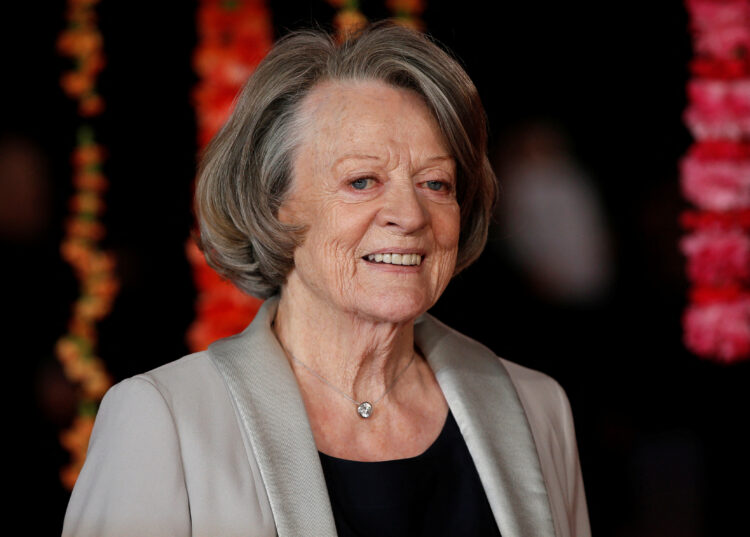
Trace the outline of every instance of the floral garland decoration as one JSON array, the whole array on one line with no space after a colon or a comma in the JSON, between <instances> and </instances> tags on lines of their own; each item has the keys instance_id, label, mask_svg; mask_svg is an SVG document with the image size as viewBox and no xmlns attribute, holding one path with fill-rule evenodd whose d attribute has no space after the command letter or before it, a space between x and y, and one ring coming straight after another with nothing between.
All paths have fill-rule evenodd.
<instances>
[{"instance_id":1,"label":"floral garland decoration","mask_svg":"<svg viewBox=\"0 0 750 537\"><path fill-rule=\"evenodd\" d=\"M684 120L695 140L680 164L683 196L697 208L682 213L681 224L688 234L681 239L680 247L687 260L687 276L692 286L689 304L683 315L684 339L686 347L699 356L725 363L731 363L750 358L750 0L686 0L695 55L689 66L693 77L688 83L687 92L689 104L684 114Z\"/></svg>"},{"instance_id":2,"label":"floral garland decoration","mask_svg":"<svg viewBox=\"0 0 750 537\"><path fill-rule=\"evenodd\" d=\"M367 24L367 19L359 9L359 0L328 0L329 4L338 10L333 19L333 26L336 33L336 38L339 42L343 42L347 36L355 33Z\"/></svg>"},{"instance_id":3,"label":"floral garland decoration","mask_svg":"<svg viewBox=\"0 0 750 537\"><path fill-rule=\"evenodd\" d=\"M348 35L355 33L367 24L367 19L359 8L359 0L328 0L329 4L338 9L333 20L333 24L338 42L345 40ZM393 21L418 31L422 31L425 25L419 18L425 9L424 0L386 0L386 6L393 14Z\"/></svg>"},{"instance_id":4,"label":"floral garland decoration","mask_svg":"<svg viewBox=\"0 0 750 537\"><path fill-rule=\"evenodd\" d=\"M390 11L394 14L394 20L400 24L418 31L424 31L424 22L418 17L424 12L425 6L423 0L386 0L386 5Z\"/></svg>"},{"instance_id":5,"label":"floral garland decoration","mask_svg":"<svg viewBox=\"0 0 750 537\"><path fill-rule=\"evenodd\" d=\"M270 14L263 0L200 0L197 14L198 44L194 53L193 66L200 79L193 92L193 101L196 112L199 148L203 148L219 130L231 113L234 99L244 83L271 47L273 34ZM258 299L244 294L209 267L195 242L190 239L186 247L187 257L192 267L197 294L195 319L188 330L187 343L192 352L202 350L215 340L239 332L253 319L262 302Z\"/></svg>"},{"instance_id":6,"label":"floral garland decoration","mask_svg":"<svg viewBox=\"0 0 750 537\"><path fill-rule=\"evenodd\" d=\"M101 359L96 356L96 324L109 313L119 286L114 274L114 259L111 254L100 249L99 244L105 233L101 218L105 207L102 198L108 183L101 170L105 154L103 147L96 143L93 128L84 124L78 128L77 145L72 154L74 192L69 203L70 214L66 224L66 234L61 245L61 255L73 268L79 284L80 294L74 305L67 333L57 341L55 350L67 378L79 386L78 414L70 428L61 433L61 443L70 452L71 462L61 470L61 480L65 488L72 489L83 464L98 404L112 382ZM96 24L97 20L95 9L98 0L69 0L66 15L68 25L58 38L57 47L60 54L73 59L75 67L61 76L61 86L67 95L78 103L78 115L84 118L92 118L101 114L105 103L95 88L96 78L105 64L102 48L102 38Z\"/></svg>"}]
</instances>

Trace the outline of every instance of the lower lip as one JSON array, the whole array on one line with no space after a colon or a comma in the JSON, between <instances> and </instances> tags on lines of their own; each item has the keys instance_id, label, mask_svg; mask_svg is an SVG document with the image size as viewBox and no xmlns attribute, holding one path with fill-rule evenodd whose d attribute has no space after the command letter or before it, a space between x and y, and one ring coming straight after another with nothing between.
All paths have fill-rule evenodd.
<instances>
[{"instance_id":1,"label":"lower lip","mask_svg":"<svg viewBox=\"0 0 750 537\"><path fill-rule=\"evenodd\" d=\"M379 270L387 272L404 273L415 273L420 271L422 265L398 265L386 263L381 263L369 261L364 259L362 260L367 266L375 268ZM422 263L425 262L423 258Z\"/></svg>"}]
</instances>

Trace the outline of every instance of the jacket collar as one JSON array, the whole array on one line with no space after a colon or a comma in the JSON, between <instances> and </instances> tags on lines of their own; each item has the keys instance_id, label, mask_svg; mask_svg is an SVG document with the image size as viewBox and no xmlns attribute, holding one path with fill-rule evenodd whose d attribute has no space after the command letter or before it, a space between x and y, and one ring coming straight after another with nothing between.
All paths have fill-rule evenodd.
<instances>
[{"instance_id":1,"label":"jacket collar","mask_svg":"<svg viewBox=\"0 0 750 537\"><path fill-rule=\"evenodd\" d=\"M449 328L430 315L422 315L415 325L415 342L425 356L434 373L458 425L475 465L501 534L505 537L549 537L554 535L552 515L535 443L524 409L507 371L497 356L485 346Z\"/></svg>"},{"instance_id":2,"label":"jacket collar","mask_svg":"<svg viewBox=\"0 0 750 537\"><path fill-rule=\"evenodd\" d=\"M472 456L500 531L504 537L548 537L554 535L551 511L536 449L524 410L509 376L499 359L487 348L447 327L429 315L423 315L415 324L415 341L432 368ZM248 328L238 335L217 341L209 347L209 355L224 378L260 469L279 536L315 535L322 537L336 537L336 532L325 480L302 398L292 370L271 328L279 299L273 298L265 302Z\"/></svg>"}]
</instances>

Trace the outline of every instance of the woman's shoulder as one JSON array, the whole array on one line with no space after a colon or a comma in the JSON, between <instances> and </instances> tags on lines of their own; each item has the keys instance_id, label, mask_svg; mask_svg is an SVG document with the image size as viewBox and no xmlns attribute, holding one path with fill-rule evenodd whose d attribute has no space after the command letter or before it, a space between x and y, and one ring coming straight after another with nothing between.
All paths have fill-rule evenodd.
<instances>
[{"instance_id":1,"label":"woman's shoulder","mask_svg":"<svg viewBox=\"0 0 750 537\"><path fill-rule=\"evenodd\" d=\"M242 534L249 528L259 528L259 534L272 536L275 532L259 469L235 411L228 391L208 352L198 352L184 357L147 372L120 381L107 392L98 411L85 465L74 490L66 517L64 535L188 535L192 532L209 535Z\"/></svg>"},{"instance_id":2,"label":"woman's shoulder","mask_svg":"<svg viewBox=\"0 0 750 537\"><path fill-rule=\"evenodd\" d=\"M237 425L231 397L224 380L207 351L201 351L183 357L146 372L124 379L113 386L107 393L103 402L131 409L139 407L131 402L139 398L142 402L140 406L148 403L144 410L147 415L157 407L164 408L174 423L180 436L196 430L214 429L223 424L222 431L213 431L217 434L227 434L227 429L236 429ZM222 416L222 420L212 419L212 415Z\"/></svg>"},{"instance_id":3,"label":"woman's shoulder","mask_svg":"<svg viewBox=\"0 0 750 537\"><path fill-rule=\"evenodd\" d=\"M158 367L150 371L132 376L121 380L109 388L102 401L97 418L99 422L110 409L128 409L129 414L136 415L140 409L143 414L151 414L155 408L167 408L168 414L172 414L176 401L180 396L190 394L195 395L205 392L206 387L215 384L218 375L213 369L205 352L198 352L181 358Z\"/></svg>"},{"instance_id":4,"label":"woman's shoulder","mask_svg":"<svg viewBox=\"0 0 750 537\"><path fill-rule=\"evenodd\" d=\"M425 314L418 319L415 333L419 343L434 348L447 346L452 350L460 350L461 360L469 356L476 361L494 365L499 361L507 372L516 386L520 386L524 388L561 390L560 386L553 378L546 374L498 356L494 351L480 342L452 328L429 314Z\"/></svg>"},{"instance_id":5,"label":"woman's shoulder","mask_svg":"<svg viewBox=\"0 0 750 537\"><path fill-rule=\"evenodd\" d=\"M557 530L555 534L585 537L590 535L586 502L581 472L572 410L564 390L556 380L543 373L506 360L500 359L512 380L525 411L534 439L548 492Z\"/></svg>"},{"instance_id":6,"label":"woman's shoulder","mask_svg":"<svg viewBox=\"0 0 750 537\"><path fill-rule=\"evenodd\" d=\"M515 362L499 357L497 357L507 372L517 390L529 393L537 393L540 395L547 395L556 399L564 395L564 391L560 384L552 377L540 371L529 368Z\"/></svg>"},{"instance_id":7,"label":"woman's shoulder","mask_svg":"<svg viewBox=\"0 0 750 537\"><path fill-rule=\"evenodd\" d=\"M102 402L102 409L111 411L113 409L128 413L133 419L148 418L163 409L168 420L176 425L178 434L183 434L182 423L203 417L204 411L221 410L223 414L232 414L231 401L223 381L206 351L191 354L158 367L154 369L122 380L109 389Z\"/></svg>"},{"instance_id":8,"label":"woman's shoulder","mask_svg":"<svg viewBox=\"0 0 750 537\"><path fill-rule=\"evenodd\" d=\"M177 394L183 392L192 392L194 396L198 389L204 390L213 385L221 385L221 379L206 350L190 354L146 372L134 376L126 380L147 382L163 394Z\"/></svg>"},{"instance_id":9,"label":"woman's shoulder","mask_svg":"<svg viewBox=\"0 0 750 537\"><path fill-rule=\"evenodd\" d=\"M232 438L238 441L240 428L233 407L232 401L224 382L207 352L198 352L168 363L149 371L122 380L110 388L102 401L96 423L110 421L112 416L121 416L129 421L134 430L153 422L153 430L162 432L156 435L138 434L156 440L170 431L177 438L184 456L194 446L198 446L207 438Z\"/></svg>"},{"instance_id":10,"label":"woman's shoulder","mask_svg":"<svg viewBox=\"0 0 750 537\"><path fill-rule=\"evenodd\" d=\"M565 422L570 411L568 401L563 389L557 381L547 374L524 366L499 356L491 349L474 339L448 326L427 313L418 320L415 333L419 342L430 353L440 348L441 359L433 360L437 367L454 367L459 364L463 367L469 367L476 373L495 375L508 375L529 418L533 421L539 420L544 423L554 422L559 423Z\"/></svg>"},{"instance_id":11,"label":"woman's shoulder","mask_svg":"<svg viewBox=\"0 0 750 537\"><path fill-rule=\"evenodd\" d=\"M532 369L502 358L498 358L509 375L533 428L537 429L542 428L553 431L559 435L568 436L573 429L572 413L566 393L560 384L552 377L542 372Z\"/></svg>"},{"instance_id":12,"label":"woman's shoulder","mask_svg":"<svg viewBox=\"0 0 750 537\"><path fill-rule=\"evenodd\" d=\"M216 399L216 394L225 391L221 377L206 352L198 352L183 357L148 371L121 380L109 388L102 401L101 407L132 407L135 400L140 400L142 406L148 402L147 408L166 407L172 415L172 419L176 418L185 402L204 399L208 402Z\"/></svg>"}]
</instances>

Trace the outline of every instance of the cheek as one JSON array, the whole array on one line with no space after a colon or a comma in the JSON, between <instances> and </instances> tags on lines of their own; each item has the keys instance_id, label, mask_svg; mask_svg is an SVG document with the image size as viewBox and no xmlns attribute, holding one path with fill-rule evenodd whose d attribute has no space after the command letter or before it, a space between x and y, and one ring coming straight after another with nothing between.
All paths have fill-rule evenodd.
<instances>
[{"instance_id":1,"label":"cheek","mask_svg":"<svg viewBox=\"0 0 750 537\"><path fill-rule=\"evenodd\" d=\"M298 262L317 272L311 275L328 282L328 286L334 285L341 291L352 281L356 266L356 251L357 243L354 239L350 222L347 226L347 219L332 207L327 207L314 217L313 223L308 229L304 245L298 252Z\"/></svg>"},{"instance_id":2,"label":"cheek","mask_svg":"<svg viewBox=\"0 0 750 537\"><path fill-rule=\"evenodd\" d=\"M457 257L457 248L452 248L443 250L435 261L434 270L434 283L439 290L441 290L445 288L455 272L456 261Z\"/></svg>"},{"instance_id":3,"label":"cheek","mask_svg":"<svg viewBox=\"0 0 750 537\"><path fill-rule=\"evenodd\" d=\"M440 218L436 219L437 223L435 227L435 236L436 242L439 248L447 251L452 250L454 260L457 254L460 235L460 210L457 204L452 206L441 213Z\"/></svg>"},{"instance_id":4,"label":"cheek","mask_svg":"<svg viewBox=\"0 0 750 537\"><path fill-rule=\"evenodd\" d=\"M352 250L357 247L356 234L356 222L346 212L341 210L340 203L318 203L315 213L310 216L310 242L317 248L322 249L321 253L327 256L339 258L346 255L348 250Z\"/></svg>"},{"instance_id":5,"label":"cheek","mask_svg":"<svg viewBox=\"0 0 750 537\"><path fill-rule=\"evenodd\" d=\"M451 210L440 214L441 218L437 220L435 228L435 235L436 249L439 254L436 265L437 279L436 283L443 288L445 287L455 271L460 233L460 214L457 206Z\"/></svg>"}]
</instances>

